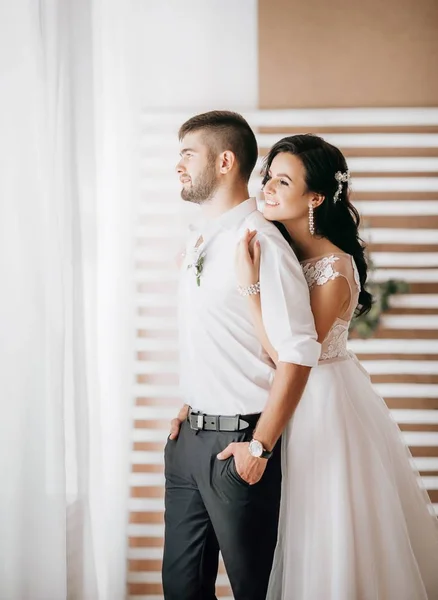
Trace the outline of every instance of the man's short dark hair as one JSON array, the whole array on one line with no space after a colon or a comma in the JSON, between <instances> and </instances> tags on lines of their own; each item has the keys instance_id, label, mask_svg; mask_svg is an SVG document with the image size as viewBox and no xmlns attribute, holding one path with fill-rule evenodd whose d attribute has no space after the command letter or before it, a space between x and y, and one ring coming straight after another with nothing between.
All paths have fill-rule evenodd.
<instances>
[{"instance_id":1,"label":"man's short dark hair","mask_svg":"<svg viewBox=\"0 0 438 600\"><path fill-rule=\"evenodd\" d=\"M240 114L229 111L212 111L206 113L200 114L193 117L184 123L179 130L179 138L180 142L188 133L199 131L203 131L206 133L205 142L209 147L212 153L216 155L226 150L232 151L235 155L242 178L247 182L249 179L257 161L258 155L258 151L257 142L254 133L247 122Z\"/></svg>"}]
</instances>

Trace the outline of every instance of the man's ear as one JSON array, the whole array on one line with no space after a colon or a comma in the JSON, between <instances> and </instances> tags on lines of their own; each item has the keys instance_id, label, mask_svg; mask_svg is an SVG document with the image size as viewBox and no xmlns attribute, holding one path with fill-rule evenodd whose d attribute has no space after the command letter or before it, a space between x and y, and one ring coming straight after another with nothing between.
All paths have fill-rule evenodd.
<instances>
[{"instance_id":1,"label":"man's ear","mask_svg":"<svg viewBox=\"0 0 438 600\"><path fill-rule=\"evenodd\" d=\"M236 163L236 159L234 153L231 151L226 150L219 155L219 169L221 174L226 174L230 172Z\"/></svg>"}]
</instances>

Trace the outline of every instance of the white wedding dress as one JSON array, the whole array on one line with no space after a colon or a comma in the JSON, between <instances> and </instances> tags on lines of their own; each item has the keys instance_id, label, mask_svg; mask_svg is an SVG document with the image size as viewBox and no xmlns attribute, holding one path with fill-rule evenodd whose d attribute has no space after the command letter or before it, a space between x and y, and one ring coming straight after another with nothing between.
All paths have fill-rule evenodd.
<instances>
[{"instance_id":1,"label":"white wedding dress","mask_svg":"<svg viewBox=\"0 0 438 600\"><path fill-rule=\"evenodd\" d=\"M310 290L337 277L345 277L351 288L351 303L343 318L335 322L323 344L320 365L312 370L306 389L292 419L283 435L283 479L278 541L267 600L438 600L438 521L432 514L432 508L426 491L420 488L417 476L410 464L411 456L384 401L374 390L367 374L354 355L347 350L348 326L357 304L360 284L355 264L350 255L338 254L303 262L303 268Z\"/></svg>"}]
</instances>

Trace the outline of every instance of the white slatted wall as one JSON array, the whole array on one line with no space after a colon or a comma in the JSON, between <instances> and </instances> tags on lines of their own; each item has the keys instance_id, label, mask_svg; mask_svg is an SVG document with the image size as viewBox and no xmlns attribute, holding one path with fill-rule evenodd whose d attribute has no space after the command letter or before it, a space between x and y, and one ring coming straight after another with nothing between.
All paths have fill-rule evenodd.
<instances>
[{"instance_id":1,"label":"white slatted wall","mask_svg":"<svg viewBox=\"0 0 438 600\"><path fill-rule=\"evenodd\" d=\"M371 340L351 340L351 348L356 352L398 421L438 514L438 109L344 109L326 110L260 111L245 115L256 129L262 157L270 145L288 133L316 132L341 148L347 156L353 177L354 201L367 223L372 257L378 269L376 276L380 281L394 276L410 282L410 292L394 299L377 335ZM128 585L130 598L156 600L163 598L160 573L163 537L163 448L169 421L176 413L182 401L178 394L176 322L176 294L177 274L175 257L183 242L185 227L191 216L191 208L181 201L174 166L178 159L177 127L191 114L148 114L143 115L141 145L142 193L138 211L136 266L137 330L134 369L135 373L132 442L132 462L129 537L129 566ZM232 598L223 566L218 579L218 598ZM260 189L258 172L250 183L253 195Z\"/></svg>"}]
</instances>

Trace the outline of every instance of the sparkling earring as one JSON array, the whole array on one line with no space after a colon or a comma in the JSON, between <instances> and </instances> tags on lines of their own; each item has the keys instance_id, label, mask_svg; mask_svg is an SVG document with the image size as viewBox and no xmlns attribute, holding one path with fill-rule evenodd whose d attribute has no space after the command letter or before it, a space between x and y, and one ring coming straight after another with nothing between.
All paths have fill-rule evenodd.
<instances>
[{"instance_id":1,"label":"sparkling earring","mask_svg":"<svg viewBox=\"0 0 438 600\"><path fill-rule=\"evenodd\" d=\"M308 216L309 222L309 230L311 235L313 236L315 232L314 223L313 205L309 205L309 218Z\"/></svg>"}]
</instances>

